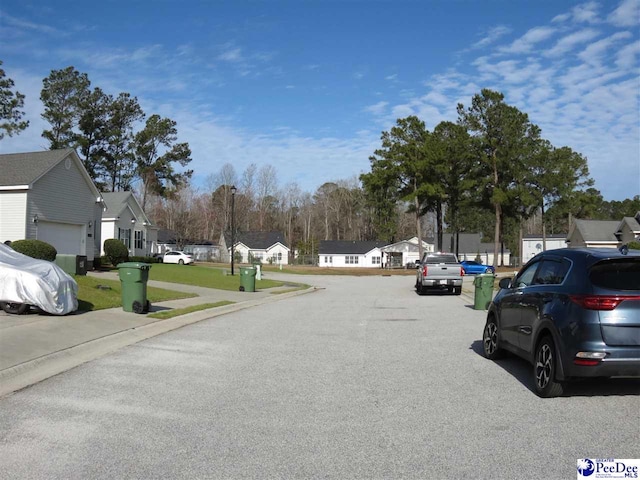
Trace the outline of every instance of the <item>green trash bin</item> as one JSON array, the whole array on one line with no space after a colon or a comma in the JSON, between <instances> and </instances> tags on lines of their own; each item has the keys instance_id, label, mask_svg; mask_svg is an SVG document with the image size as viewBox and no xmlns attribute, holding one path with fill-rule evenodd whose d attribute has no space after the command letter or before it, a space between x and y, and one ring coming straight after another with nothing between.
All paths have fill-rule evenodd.
<instances>
[{"instance_id":1,"label":"green trash bin","mask_svg":"<svg viewBox=\"0 0 640 480\"><path fill-rule=\"evenodd\" d=\"M253 267L240 267L240 282L241 284L239 288L240 291L251 292L255 292L256 268L252 266Z\"/></svg>"},{"instance_id":2,"label":"green trash bin","mask_svg":"<svg viewBox=\"0 0 640 480\"><path fill-rule=\"evenodd\" d=\"M134 312L140 314L149 312L150 308L150 303L147 299L147 284L149 272L151 265L146 263L132 262L126 262L118 264L119 276L121 283L122 298L123 310L127 312Z\"/></svg>"},{"instance_id":3,"label":"green trash bin","mask_svg":"<svg viewBox=\"0 0 640 480\"><path fill-rule=\"evenodd\" d=\"M486 310L493 298L493 291L495 278L493 274L481 274L476 276L473 283L475 287L474 298L474 309L479 310Z\"/></svg>"}]
</instances>

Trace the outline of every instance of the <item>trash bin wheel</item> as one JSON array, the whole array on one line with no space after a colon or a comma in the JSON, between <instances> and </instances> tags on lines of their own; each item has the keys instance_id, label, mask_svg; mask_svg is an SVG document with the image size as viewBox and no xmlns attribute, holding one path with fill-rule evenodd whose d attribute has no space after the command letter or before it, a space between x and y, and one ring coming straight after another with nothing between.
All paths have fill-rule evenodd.
<instances>
[{"instance_id":1,"label":"trash bin wheel","mask_svg":"<svg viewBox=\"0 0 640 480\"><path fill-rule=\"evenodd\" d=\"M245 291L245 287L241 285L239 288L239 291L243 292Z\"/></svg>"},{"instance_id":2,"label":"trash bin wheel","mask_svg":"<svg viewBox=\"0 0 640 480\"><path fill-rule=\"evenodd\" d=\"M139 314L145 313L144 312L144 307L140 302L136 301L134 301L132 305L132 309L134 313Z\"/></svg>"},{"instance_id":3,"label":"trash bin wheel","mask_svg":"<svg viewBox=\"0 0 640 480\"><path fill-rule=\"evenodd\" d=\"M27 312L29 308L29 305L24 303L0 302L0 306L7 314L21 315Z\"/></svg>"},{"instance_id":4,"label":"trash bin wheel","mask_svg":"<svg viewBox=\"0 0 640 480\"><path fill-rule=\"evenodd\" d=\"M147 300L146 303L144 311L144 313L148 313L149 312L151 308L151 304L149 300Z\"/></svg>"}]
</instances>

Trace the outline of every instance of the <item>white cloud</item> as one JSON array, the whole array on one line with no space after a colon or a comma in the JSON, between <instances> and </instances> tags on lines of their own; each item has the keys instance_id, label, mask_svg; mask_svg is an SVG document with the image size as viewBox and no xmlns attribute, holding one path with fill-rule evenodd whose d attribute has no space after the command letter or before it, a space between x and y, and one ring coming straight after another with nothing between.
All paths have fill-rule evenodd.
<instances>
[{"instance_id":1,"label":"white cloud","mask_svg":"<svg viewBox=\"0 0 640 480\"><path fill-rule=\"evenodd\" d=\"M550 27L536 27L531 29L521 37L513 42L510 46L501 48L498 50L502 53L528 53L532 51L536 45L547 40L554 35L557 29Z\"/></svg>"},{"instance_id":2,"label":"white cloud","mask_svg":"<svg viewBox=\"0 0 640 480\"><path fill-rule=\"evenodd\" d=\"M231 62L239 62L243 60L241 48L236 47L232 46L226 46L224 50L217 58L222 61Z\"/></svg>"},{"instance_id":3,"label":"white cloud","mask_svg":"<svg viewBox=\"0 0 640 480\"><path fill-rule=\"evenodd\" d=\"M615 10L608 16L607 21L616 26L624 27L637 26L640 21L640 0L623 0Z\"/></svg>"},{"instance_id":4,"label":"white cloud","mask_svg":"<svg viewBox=\"0 0 640 480\"><path fill-rule=\"evenodd\" d=\"M512 29L508 27L500 25L491 29L484 37L471 47L471 49L475 49L484 48L494 43L499 39L508 34L511 33Z\"/></svg>"},{"instance_id":5,"label":"white cloud","mask_svg":"<svg viewBox=\"0 0 640 480\"><path fill-rule=\"evenodd\" d=\"M617 33L593 43L589 44L578 56L583 61L592 65L596 65L609 58L608 50L615 46L619 41L626 40L634 36L629 32L617 32Z\"/></svg>"},{"instance_id":6,"label":"white cloud","mask_svg":"<svg viewBox=\"0 0 640 480\"><path fill-rule=\"evenodd\" d=\"M600 19L598 9L599 11L599 4L593 1L584 4L575 6L572 10L572 17L575 23L599 23Z\"/></svg>"},{"instance_id":7,"label":"white cloud","mask_svg":"<svg viewBox=\"0 0 640 480\"><path fill-rule=\"evenodd\" d=\"M640 55L640 42L635 41L621 48L617 53L615 62L618 67L626 70L630 70L638 64L637 59Z\"/></svg>"},{"instance_id":8,"label":"white cloud","mask_svg":"<svg viewBox=\"0 0 640 480\"><path fill-rule=\"evenodd\" d=\"M384 101L383 101L376 103L376 104L365 107L365 111L372 114L376 116L381 116L385 111L388 104L388 102Z\"/></svg>"},{"instance_id":9,"label":"white cloud","mask_svg":"<svg viewBox=\"0 0 640 480\"><path fill-rule=\"evenodd\" d=\"M599 32L593 29L587 29L572 33L562 38L550 49L542 53L546 56L553 57L557 57L567 53L577 46L588 42L598 36Z\"/></svg>"}]
</instances>

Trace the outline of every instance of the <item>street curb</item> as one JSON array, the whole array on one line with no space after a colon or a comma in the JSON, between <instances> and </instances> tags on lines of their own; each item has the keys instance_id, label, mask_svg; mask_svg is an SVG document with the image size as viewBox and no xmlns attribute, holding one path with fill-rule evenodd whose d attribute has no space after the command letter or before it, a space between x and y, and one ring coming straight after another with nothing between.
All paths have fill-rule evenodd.
<instances>
[{"instance_id":1,"label":"street curb","mask_svg":"<svg viewBox=\"0 0 640 480\"><path fill-rule=\"evenodd\" d=\"M266 297L190 313L164 320L160 320L144 325L132 328L79 344L0 371L0 397L7 395L27 387L127 346L132 345L141 341L194 323L250 308L321 290L315 287L311 287L307 289L277 294Z\"/></svg>"}]
</instances>

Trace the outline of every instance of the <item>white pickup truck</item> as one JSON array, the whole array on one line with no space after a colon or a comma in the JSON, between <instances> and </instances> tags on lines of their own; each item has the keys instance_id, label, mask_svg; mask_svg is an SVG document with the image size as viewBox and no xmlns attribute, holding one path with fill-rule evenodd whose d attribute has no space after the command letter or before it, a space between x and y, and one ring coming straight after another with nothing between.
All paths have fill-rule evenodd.
<instances>
[{"instance_id":1,"label":"white pickup truck","mask_svg":"<svg viewBox=\"0 0 640 480\"><path fill-rule=\"evenodd\" d=\"M416 291L420 294L426 293L427 290L431 289L446 290L457 295L461 295L464 271L455 254L449 253L425 253L416 271Z\"/></svg>"}]
</instances>

